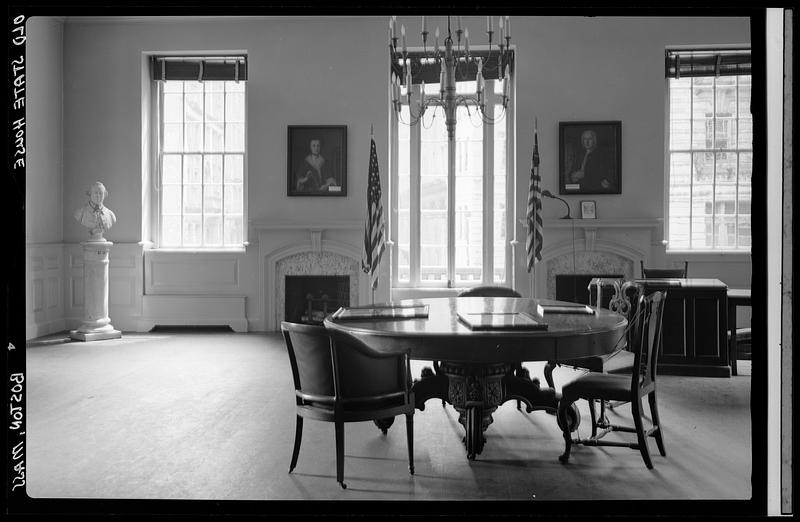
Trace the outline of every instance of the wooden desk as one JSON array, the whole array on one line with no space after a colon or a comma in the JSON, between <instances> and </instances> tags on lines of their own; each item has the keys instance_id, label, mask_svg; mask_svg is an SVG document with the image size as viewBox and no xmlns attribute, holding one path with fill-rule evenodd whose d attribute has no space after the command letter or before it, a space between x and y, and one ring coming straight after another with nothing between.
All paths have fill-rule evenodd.
<instances>
[{"instance_id":1,"label":"wooden desk","mask_svg":"<svg viewBox=\"0 0 800 522\"><path fill-rule=\"evenodd\" d=\"M647 279L636 280L645 285L645 291L666 290L667 298L664 306L662 346L659 351L659 362L658 371L664 374L727 377L731 377L731 370L727 338L728 328L728 289L726 284L717 279L690 279L669 280ZM677 281L677 286L671 283Z\"/></svg>"},{"instance_id":2,"label":"wooden desk","mask_svg":"<svg viewBox=\"0 0 800 522\"><path fill-rule=\"evenodd\" d=\"M566 359L612 352L624 334L627 320L621 315L600 308L595 315L549 314L542 318L536 314L537 304L555 304L559 301L518 298L460 297L405 300L397 304L429 304L429 318L393 320L333 320L329 315L323 323L327 328L345 331L358 337L375 350L388 353L408 350L412 359L440 361L437 372L425 367L422 377L413 384L416 407L422 411L427 400L434 398L448 401L460 413L459 420L467 432L464 441L469 460L481 453L485 440L483 433L492 421L491 413L507 400L519 400L525 403L528 412L539 409L555 412L561 395L554 390L540 387L538 379L531 378L520 362ZM509 330L473 331L457 319L457 312L526 312L547 323L548 330ZM573 429L581 419L574 407L569 423Z\"/></svg>"},{"instance_id":3,"label":"wooden desk","mask_svg":"<svg viewBox=\"0 0 800 522\"><path fill-rule=\"evenodd\" d=\"M729 350L729 358L733 376L738 375L737 366L737 325L736 308L739 306L751 307L751 293L750 289L734 289L730 288L727 290L728 310L728 330L730 339Z\"/></svg>"}]
</instances>

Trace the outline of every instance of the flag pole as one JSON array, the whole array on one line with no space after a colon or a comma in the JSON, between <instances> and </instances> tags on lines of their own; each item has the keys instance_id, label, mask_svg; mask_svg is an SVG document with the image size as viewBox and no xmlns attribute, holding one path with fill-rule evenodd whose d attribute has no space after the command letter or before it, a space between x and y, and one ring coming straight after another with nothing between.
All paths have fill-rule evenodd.
<instances>
[{"instance_id":1,"label":"flag pole","mask_svg":"<svg viewBox=\"0 0 800 522\"><path fill-rule=\"evenodd\" d=\"M533 163L534 175L538 177L538 119L539 118L535 117L534 126L534 142ZM531 274L531 279L530 283L531 289L531 298L535 297L535 283L536 267L537 263L534 262ZM534 223L529 223L529 226L534 226Z\"/></svg>"},{"instance_id":2,"label":"flag pole","mask_svg":"<svg viewBox=\"0 0 800 522\"><path fill-rule=\"evenodd\" d=\"M371 303L374 307L375 303L375 291L377 284L377 280L375 280L374 285L371 280ZM374 139L374 124L371 123L370 130L370 141L371 143Z\"/></svg>"}]
</instances>

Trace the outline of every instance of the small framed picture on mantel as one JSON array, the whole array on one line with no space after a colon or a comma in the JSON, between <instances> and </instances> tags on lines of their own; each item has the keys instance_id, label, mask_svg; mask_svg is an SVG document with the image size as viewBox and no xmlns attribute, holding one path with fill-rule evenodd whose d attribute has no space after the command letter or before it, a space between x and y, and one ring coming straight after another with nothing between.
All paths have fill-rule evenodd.
<instances>
[{"instance_id":1,"label":"small framed picture on mantel","mask_svg":"<svg viewBox=\"0 0 800 522\"><path fill-rule=\"evenodd\" d=\"M580 200L581 219L597 219L596 210L596 202L592 200Z\"/></svg>"},{"instance_id":2,"label":"small framed picture on mantel","mask_svg":"<svg viewBox=\"0 0 800 522\"><path fill-rule=\"evenodd\" d=\"M621 194L621 121L585 121L581 122L559 122L559 194Z\"/></svg>"}]
</instances>

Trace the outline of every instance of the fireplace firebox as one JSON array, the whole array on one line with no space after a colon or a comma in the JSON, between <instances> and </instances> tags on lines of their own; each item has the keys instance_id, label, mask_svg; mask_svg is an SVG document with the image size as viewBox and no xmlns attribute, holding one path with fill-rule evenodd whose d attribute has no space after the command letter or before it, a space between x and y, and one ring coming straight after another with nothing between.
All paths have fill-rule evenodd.
<instances>
[{"instance_id":1,"label":"fireplace firebox","mask_svg":"<svg viewBox=\"0 0 800 522\"><path fill-rule=\"evenodd\" d=\"M321 275L301 276L287 276L285 278L285 320L291 322L313 324L321 324L325 317L339 308L349 306L350 294L350 277L346 275L342 276Z\"/></svg>"}]
</instances>

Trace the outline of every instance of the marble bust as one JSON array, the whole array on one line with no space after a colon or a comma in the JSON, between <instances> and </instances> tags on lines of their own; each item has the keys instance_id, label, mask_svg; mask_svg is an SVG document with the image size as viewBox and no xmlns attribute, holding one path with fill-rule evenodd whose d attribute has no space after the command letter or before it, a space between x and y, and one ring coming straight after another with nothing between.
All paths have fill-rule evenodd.
<instances>
[{"instance_id":1,"label":"marble bust","mask_svg":"<svg viewBox=\"0 0 800 522\"><path fill-rule=\"evenodd\" d=\"M103 234L115 224L116 220L115 214L109 209L103 205L103 201L107 197L108 193L103 183L97 181L90 186L86 193L89 197L87 204L75 211L74 216L77 221L89 230L90 237L90 241L105 241Z\"/></svg>"}]
</instances>

